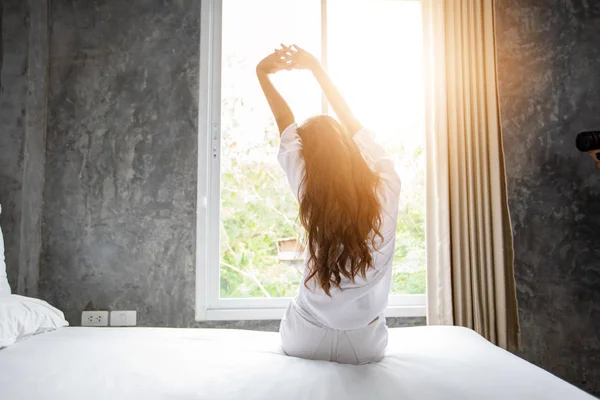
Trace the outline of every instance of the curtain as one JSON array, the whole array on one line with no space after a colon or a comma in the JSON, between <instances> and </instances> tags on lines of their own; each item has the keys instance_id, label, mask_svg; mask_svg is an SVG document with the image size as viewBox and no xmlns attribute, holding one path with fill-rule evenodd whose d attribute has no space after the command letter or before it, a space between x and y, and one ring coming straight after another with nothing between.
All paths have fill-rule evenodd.
<instances>
[{"instance_id":1,"label":"curtain","mask_svg":"<svg viewBox=\"0 0 600 400\"><path fill-rule=\"evenodd\" d=\"M427 225L427 318L430 325L455 325L471 328L500 347L513 350L519 347L519 328L513 262L512 234L508 206L497 93L493 0L422 0L426 83Z\"/></svg>"}]
</instances>

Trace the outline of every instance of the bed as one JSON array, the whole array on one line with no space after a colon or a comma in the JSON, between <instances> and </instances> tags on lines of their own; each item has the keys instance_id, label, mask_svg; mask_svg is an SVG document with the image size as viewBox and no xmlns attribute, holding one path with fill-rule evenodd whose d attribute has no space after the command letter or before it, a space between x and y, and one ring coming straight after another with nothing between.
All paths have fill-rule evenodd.
<instances>
[{"instance_id":1,"label":"bed","mask_svg":"<svg viewBox=\"0 0 600 400\"><path fill-rule=\"evenodd\" d=\"M390 341L386 358L378 364L355 366L286 357L281 350L277 333L233 330L148 328L100 328L66 327L30 338L0 350L0 400L49 399L285 399L462 399L466 400L523 399L590 400L594 398L548 373L491 344L471 330L455 327L422 327L390 329Z\"/></svg>"}]
</instances>

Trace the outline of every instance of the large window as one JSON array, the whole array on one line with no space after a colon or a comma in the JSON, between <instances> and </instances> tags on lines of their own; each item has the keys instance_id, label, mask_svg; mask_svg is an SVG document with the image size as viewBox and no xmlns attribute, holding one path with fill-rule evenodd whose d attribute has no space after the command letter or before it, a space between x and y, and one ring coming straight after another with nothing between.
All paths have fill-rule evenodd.
<instances>
[{"instance_id":1,"label":"large window","mask_svg":"<svg viewBox=\"0 0 600 400\"><path fill-rule=\"evenodd\" d=\"M361 122L376 133L377 140L385 144L402 178L402 188L389 316L424 315L425 287L424 115L420 3L416 1L376 0L203 0L201 66L197 272L197 319L244 319L280 317L289 299L296 294L302 275L302 230L297 218L298 208L276 159L279 139L278 131L255 74L256 64L280 43L296 43L320 57ZM298 122L318 113L331 113L314 79L307 71L280 72L273 77L275 84L289 103Z\"/></svg>"}]
</instances>

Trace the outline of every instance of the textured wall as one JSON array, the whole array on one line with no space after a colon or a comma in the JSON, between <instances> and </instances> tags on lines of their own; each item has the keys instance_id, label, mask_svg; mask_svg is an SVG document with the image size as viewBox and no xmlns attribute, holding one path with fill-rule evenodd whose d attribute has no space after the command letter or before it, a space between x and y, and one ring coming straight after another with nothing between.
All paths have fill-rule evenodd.
<instances>
[{"instance_id":1,"label":"textured wall","mask_svg":"<svg viewBox=\"0 0 600 400\"><path fill-rule=\"evenodd\" d=\"M48 63L48 7L47 0L28 0L29 8L29 26L27 94L25 124L25 135L23 147L23 164L21 222L20 251L19 256L18 293L34 297L38 296L39 262L40 258L42 210L45 167L47 107Z\"/></svg>"},{"instance_id":2,"label":"textured wall","mask_svg":"<svg viewBox=\"0 0 600 400\"><path fill-rule=\"evenodd\" d=\"M17 0L4 0L0 5L0 43L0 196L0 203L2 207L2 213L0 217L0 224L4 233L6 252L6 262L9 281L14 292L17 287L20 246L21 207L23 176L23 148L25 136L25 123L27 96L28 56L28 12L25 1Z\"/></svg>"},{"instance_id":3,"label":"textured wall","mask_svg":"<svg viewBox=\"0 0 600 400\"><path fill-rule=\"evenodd\" d=\"M524 352L524 358L589 391L600 394L600 173L589 156L576 151L574 143L576 134L583 130L600 130L600 2L580 0L507 0L496 3L499 78L501 112L508 179L509 199L515 241L516 275Z\"/></svg>"},{"instance_id":4,"label":"textured wall","mask_svg":"<svg viewBox=\"0 0 600 400\"><path fill-rule=\"evenodd\" d=\"M1 84L0 97L0 202L3 206L3 213L0 219L5 235L8 276L13 292L33 296L37 296L41 239L42 190L44 179L47 85L48 49L47 0L5 0L0 5L1 36L0 57Z\"/></svg>"},{"instance_id":5,"label":"textured wall","mask_svg":"<svg viewBox=\"0 0 600 400\"><path fill-rule=\"evenodd\" d=\"M40 291L43 297L64 310L69 322L79 324L81 311L90 300L97 307L117 309L137 309L143 325L189 326L194 319L195 214L197 157L197 109L200 1L192 0L152 0L135 2L116 0L80 2L57 0L51 2L50 69L43 249L40 271Z\"/></svg>"}]
</instances>

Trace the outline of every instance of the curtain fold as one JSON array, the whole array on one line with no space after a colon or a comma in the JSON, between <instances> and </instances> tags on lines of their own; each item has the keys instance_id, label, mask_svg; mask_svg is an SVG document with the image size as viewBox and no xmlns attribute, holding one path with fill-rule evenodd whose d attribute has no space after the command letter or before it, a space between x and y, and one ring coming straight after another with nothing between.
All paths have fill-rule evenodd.
<instances>
[{"instance_id":1,"label":"curtain fold","mask_svg":"<svg viewBox=\"0 0 600 400\"><path fill-rule=\"evenodd\" d=\"M507 196L497 90L493 0L422 0L426 86L427 184L427 248L428 266L427 279L428 323L463 326L473 329L492 342L506 349L517 349L520 343L513 261L513 244Z\"/></svg>"}]
</instances>

